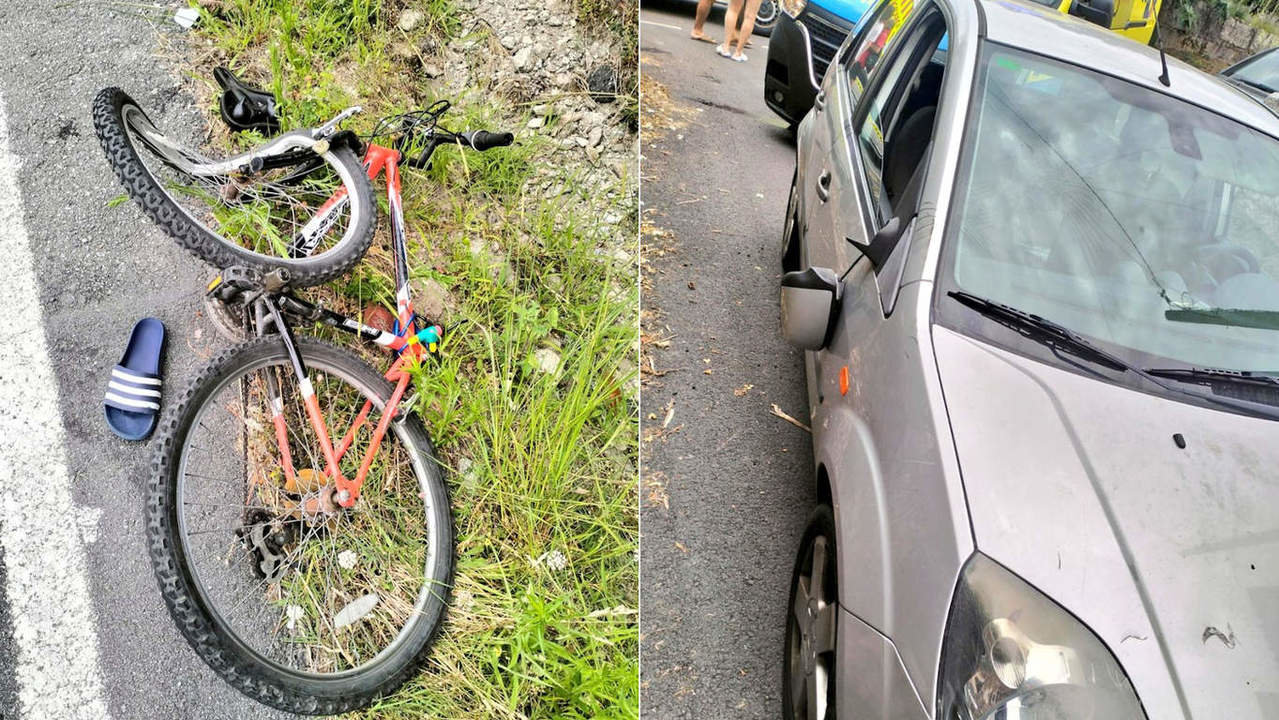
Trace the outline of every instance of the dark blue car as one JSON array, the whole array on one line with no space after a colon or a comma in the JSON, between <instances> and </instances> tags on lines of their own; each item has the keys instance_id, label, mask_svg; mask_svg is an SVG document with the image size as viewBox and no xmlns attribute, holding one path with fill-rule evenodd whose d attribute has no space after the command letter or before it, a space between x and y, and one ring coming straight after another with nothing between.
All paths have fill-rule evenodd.
<instances>
[{"instance_id":1,"label":"dark blue car","mask_svg":"<svg viewBox=\"0 0 1279 720\"><path fill-rule=\"evenodd\" d=\"M872 4L870 0L780 0L781 13L771 35L765 78L764 92L766 104L791 125L795 126L811 108L820 83L838 48Z\"/></svg>"}]
</instances>

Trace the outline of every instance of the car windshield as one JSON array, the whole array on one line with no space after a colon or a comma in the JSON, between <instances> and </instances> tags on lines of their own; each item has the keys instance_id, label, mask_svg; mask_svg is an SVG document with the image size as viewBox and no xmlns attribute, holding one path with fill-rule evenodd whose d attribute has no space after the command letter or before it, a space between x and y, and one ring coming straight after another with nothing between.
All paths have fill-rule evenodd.
<instances>
[{"instance_id":1,"label":"car windshield","mask_svg":"<svg viewBox=\"0 0 1279 720\"><path fill-rule=\"evenodd\" d=\"M1042 316L1083 335L1154 357L1134 357L1133 362L1167 365L1166 360L1197 366L1266 372L1279 372L1279 229L1279 141L1223 117L1154 91L1074 66L992 44L983 56L984 76L977 95L977 120L969 125L967 172L948 249L951 282L962 290Z\"/></svg>"},{"instance_id":2,"label":"car windshield","mask_svg":"<svg viewBox=\"0 0 1279 720\"><path fill-rule=\"evenodd\" d=\"M1279 51L1273 50L1261 53L1236 66L1225 71L1225 75L1267 92L1279 92Z\"/></svg>"}]
</instances>

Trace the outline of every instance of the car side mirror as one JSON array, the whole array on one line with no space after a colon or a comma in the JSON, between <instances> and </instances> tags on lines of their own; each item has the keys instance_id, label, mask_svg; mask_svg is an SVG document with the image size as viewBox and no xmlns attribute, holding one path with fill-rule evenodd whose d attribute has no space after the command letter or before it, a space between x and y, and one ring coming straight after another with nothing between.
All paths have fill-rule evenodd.
<instances>
[{"instance_id":1,"label":"car side mirror","mask_svg":"<svg viewBox=\"0 0 1279 720\"><path fill-rule=\"evenodd\" d=\"M781 282L781 322L783 335L787 341L805 350L819 350L827 345L835 327L843 294L843 284L832 269L821 267L811 267L805 270L789 272L783 275Z\"/></svg>"},{"instance_id":2,"label":"car side mirror","mask_svg":"<svg viewBox=\"0 0 1279 720\"><path fill-rule=\"evenodd\" d=\"M875 271L880 270L891 255L902 233L903 223L899 217L893 217L877 231L868 243L860 243L850 238L847 240L864 254L872 265Z\"/></svg>"},{"instance_id":3,"label":"car side mirror","mask_svg":"<svg viewBox=\"0 0 1279 720\"><path fill-rule=\"evenodd\" d=\"M1069 13L1110 30L1115 11L1115 5L1114 0L1074 0L1071 5Z\"/></svg>"}]
</instances>

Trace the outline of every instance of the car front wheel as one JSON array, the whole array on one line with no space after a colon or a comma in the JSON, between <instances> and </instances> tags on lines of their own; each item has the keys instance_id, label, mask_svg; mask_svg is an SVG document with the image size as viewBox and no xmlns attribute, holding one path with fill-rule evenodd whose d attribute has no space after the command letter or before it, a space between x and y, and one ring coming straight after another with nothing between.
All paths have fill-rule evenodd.
<instances>
[{"instance_id":1,"label":"car front wheel","mask_svg":"<svg viewBox=\"0 0 1279 720\"><path fill-rule=\"evenodd\" d=\"M794 174L789 192L787 209L783 232L782 255L782 264L783 272L788 272L800 270L800 247L798 221L798 197L797 170Z\"/></svg>"},{"instance_id":2,"label":"car front wheel","mask_svg":"<svg viewBox=\"0 0 1279 720\"><path fill-rule=\"evenodd\" d=\"M785 640L786 660L783 689L784 717L788 720L825 720L835 717L835 665L838 609L835 534L832 508L828 505L820 505L815 511L803 536L792 576Z\"/></svg>"}]
</instances>

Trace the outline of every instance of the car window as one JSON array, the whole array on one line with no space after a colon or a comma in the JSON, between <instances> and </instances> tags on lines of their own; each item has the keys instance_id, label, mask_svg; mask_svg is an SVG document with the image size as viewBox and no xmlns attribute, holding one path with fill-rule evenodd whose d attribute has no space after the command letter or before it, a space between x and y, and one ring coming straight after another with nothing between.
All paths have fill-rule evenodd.
<instances>
[{"instance_id":1,"label":"car window","mask_svg":"<svg viewBox=\"0 0 1279 720\"><path fill-rule=\"evenodd\" d=\"M890 47L896 35L902 28L915 5L914 0L887 0L874 9L875 17L864 28L847 55L845 68L851 93L852 104L856 104L869 84L870 75Z\"/></svg>"},{"instance_id":2,"label":"car window","mask_svg":"<svg viewBox=\"0 0 1279 720\"><path fill-rule=\"evenodd\" d=\"M982 63L975 117L968 122L966 179L955 201L959 212L947 234L954 283L959 289L1025 310L1111 345L1145 366L1190 365L1274 373L1276 331L1265 324L1279 319L1279 153L1279 141L1221 115L1149 89L1083 68L992 44Z\"/></svg>"},{"instance_id":3,"label":"car window","mask_svg":"<svg viewBox=\"0 0 1279 720\"><path fill-rule=\"evenodd\" d=\"M935 13L917 24L906 37L905 43L887 68L882 82L868 99L857 135L861 165L866 181L868 199L878 222L882 223L892 216L895 204L922 158L932 134L931 119L934 115L940 90L945 54L936 52L945 35L945 24L940 13ZM912 120L915 113L925 113L916 121Z\"/></svg>"},{"instance_id":4,"label":"car window","mask_svg":"<svg viewBox=\"0 0 1279 720\"><path fill-rule=\"evenodd\" d=\"M1268 93L1279 92L1279 50L1273 50L1259 54L1235 67L1227 70L1224 74L1236 80L1241 81Z\"/></svg>"}]
</instances>

